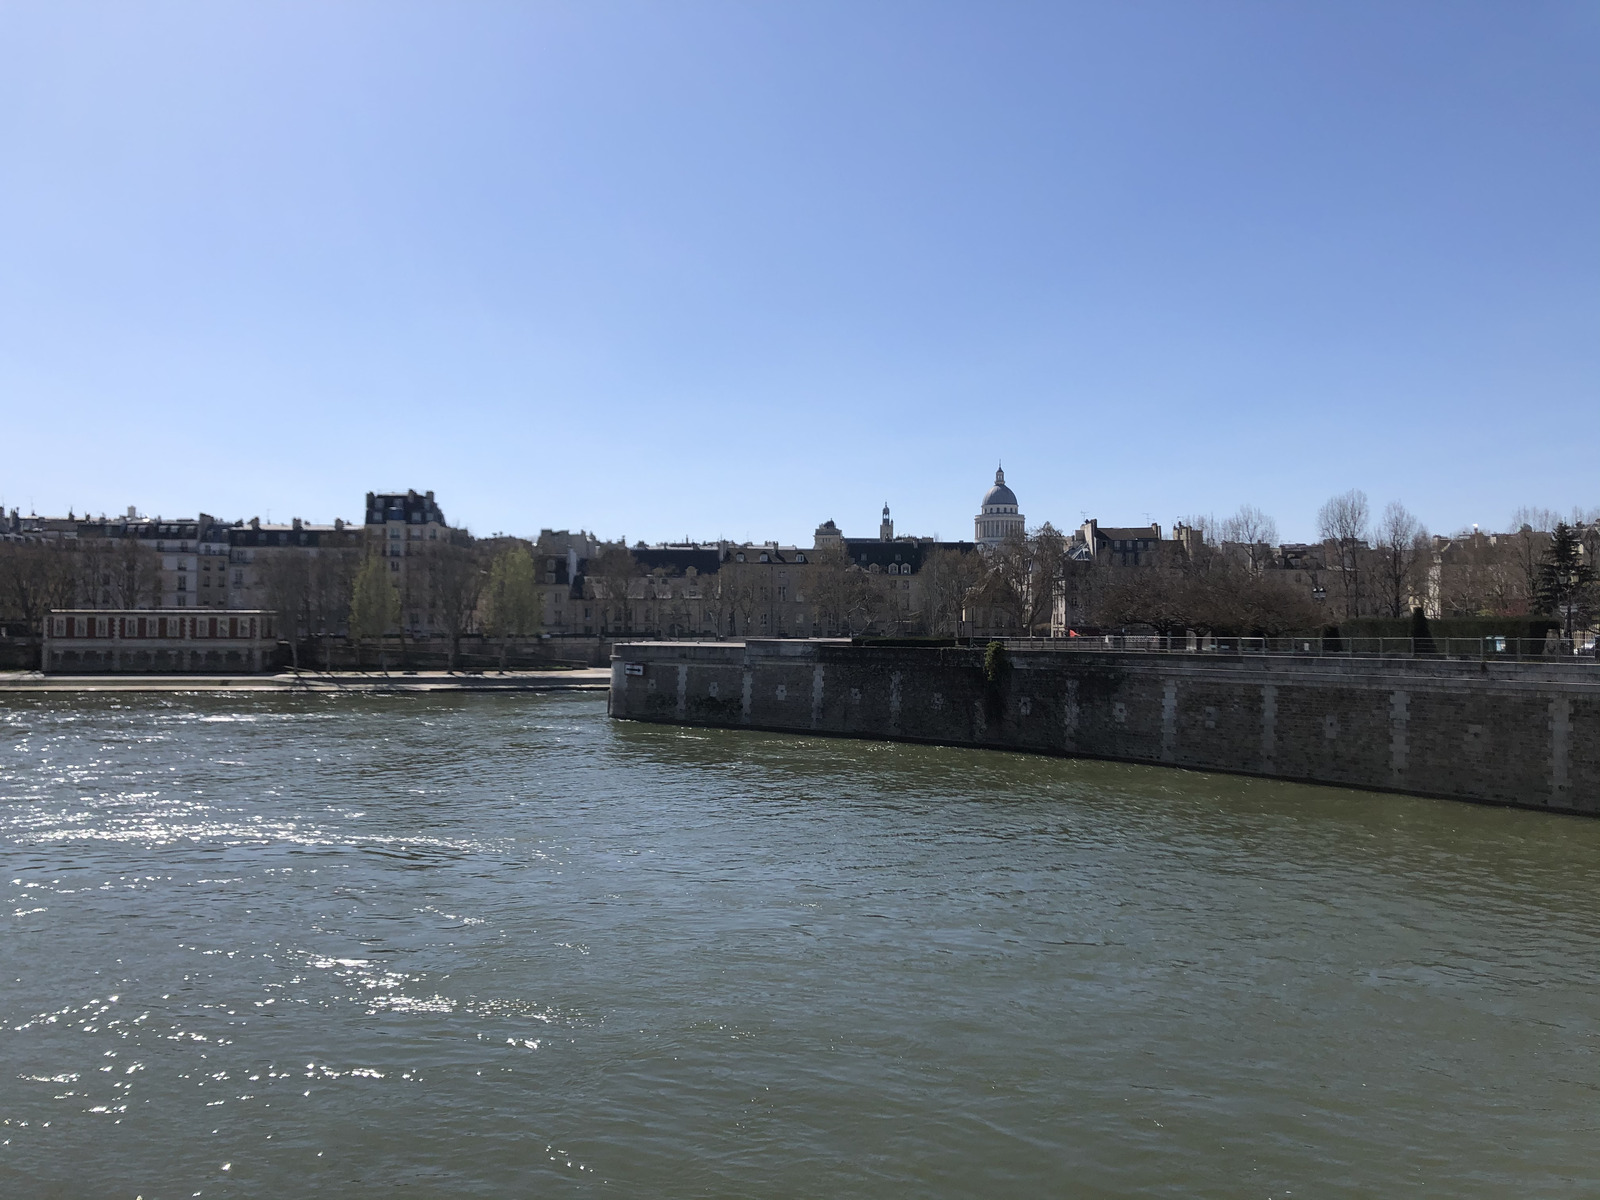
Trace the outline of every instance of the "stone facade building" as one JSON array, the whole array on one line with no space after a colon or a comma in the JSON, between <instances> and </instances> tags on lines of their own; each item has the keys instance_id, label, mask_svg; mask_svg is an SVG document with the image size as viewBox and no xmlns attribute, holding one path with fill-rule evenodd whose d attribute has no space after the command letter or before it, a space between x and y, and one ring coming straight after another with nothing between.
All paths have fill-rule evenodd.
<instances>
[{"instance_id":1,"label":"stone facade building","mask_svg":"<svg viewBox=\"0 0 1600 1200\"><path fill-rule=\"evenodd\" d=\"M141 609L53 611L44 622L41 670L48 672L258 672L276 666L277 636L274 613L247 610Z\"/></svg>"},{"instance_id":2,"label":"stone facade building","mask_svg":"<svg viewBox=\"0 0 1600 1200\"><path fill-rule=\"evenodd\" d=\"M1172 562L1184 552L1179 539L1164 539L1159 523L1138 527L1100 527L1097 520L1091 519L1084 522L1077 532L1075 541L1084 548L1088 561L1112 567L1153 567Z\"/></svg>"},{"instance_id":3,"label":"stone facade building","mask_svg":"<svg viewBox=\"0 0 1600 1200\"><path fill-rule=\"evenodd\" d=\"M366 493L365 528L367 549L385 558L391 578L400 594L402 624L419 633L431 632L434 623L429 614L429 596L425 557L450 530L432 492L420 493L413 490L403 493Z\"/></svg>"}]
</instances>

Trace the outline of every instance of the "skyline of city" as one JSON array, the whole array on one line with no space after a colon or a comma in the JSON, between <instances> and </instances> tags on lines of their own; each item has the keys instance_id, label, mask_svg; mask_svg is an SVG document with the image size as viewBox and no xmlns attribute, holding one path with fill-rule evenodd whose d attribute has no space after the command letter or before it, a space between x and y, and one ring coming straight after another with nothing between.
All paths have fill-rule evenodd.
<instances>
[{"instance_id":1,"label":"skyline of city","mask_svg":"<svg viewBox=\"0 0 1600 1200\"><path fill-rule=\"evenodd\" d=\"M1593 504L1591 466L1567 446L1600 406L1600 92L1600 24L1586 5L1301 8L924 5L913 22L892 7L476 7L471 10L175 5L150 13L20 5L0 16L0 151L9 167L0 220L11 231L0 281L0 384L15 445L0 502L35 511L214 508L245 517L282 495L309 517L340 516L354 481L436 488L473 529L510 527L516 513L653 541L691 535L801 540L822 517L873 513L887 496L911 527L948 536L969 521L967 483L1004 461L1039 516L1161 520L1255 504L1303 540L1324 497L1352 488L1403 502L1431 528L1502 523L1517 506Z\"/></svg>"},{"instance_id":2,"label":"skyline of city","mask_svg":"<svg viewBox=\"0 0 1600 1200\"><path fill-rule=\"evenodd\" d=\"M504 515L481 527L459 519L450 523L479 537L508 536L536 542L541 530L567 529L586 532L602 542L655 545L720 543L810 545L818 524L835 521L847 537L876 537L879 516L893 512L899 534L931 541L974 541L973 515L950 529L935 528L904 512L888 497L868 513L845 512L835 504L810 520L801 515L786 523L805 527L792 537L758 532L752 537L690 530L664 536L636 535L626 529L608 530L583 521L559 523L531 513L526 529ZM312 525L361 524L359 506L349 504L331 514L308 514L275 499L272 504L255 506L249 513L213 512L204 504L162 513L135 502L104 509L72 507L53 513L0 502L0 516L13 512L43 518L117 519L126 514L142 519L191 520L203 512L223 524L259 522L286 526L296 520ZM1204 511L1192 509L1162 518L1146 509L1134 514L1084 509L1070 517L1046 513L1033 518L1031 501L1024 505L1025 529L1032 531L1046 524L1067 533L1088 521L1126 527L1155 524L1169 530L1186 523L1217 529L1237 511ZM1448 538L1481 530L1486 533L1514 532L1531 517L1544 518L1535 528L1547 529L1560 520L1574 525L1600 522L1600 503L1577 504L1565 509L1551 505L1533 503L1518 506L1500 519L1459 521L1437 528L1421 522L1427 533ZM1274 545L1318 542L1317 513L1286 515L1263 510L1253 505L1275 528ZM1370 496L1372 520L1394 498ZM378 492L406 492L407 488L380 488ZM1291 536L1291 532L1303 528L1304 536ZM450 512L460 511L452 499Z\"/></svg>"}]
</instances>

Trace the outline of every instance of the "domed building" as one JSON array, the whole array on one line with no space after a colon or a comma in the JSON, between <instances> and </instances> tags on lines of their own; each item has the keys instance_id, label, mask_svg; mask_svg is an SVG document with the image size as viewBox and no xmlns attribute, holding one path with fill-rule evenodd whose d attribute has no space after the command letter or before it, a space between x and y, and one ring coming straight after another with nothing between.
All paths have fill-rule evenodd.
<instances>
[{"instance_id":1,"label":"domed building","mask_svg":"<svg viewBox=\"0 0 1600 1200\"><path fill-rule=\"evenodd\" d=\"M999 545L1007 535L1013 532L1021 534L1025 527L1025 518L1020 514L1016 495L1005 483L1003 469L997 468L994 485L983 498L980 514L975 519L975 541L981 548L992 549Z\"/></svg>"}]
</instances>

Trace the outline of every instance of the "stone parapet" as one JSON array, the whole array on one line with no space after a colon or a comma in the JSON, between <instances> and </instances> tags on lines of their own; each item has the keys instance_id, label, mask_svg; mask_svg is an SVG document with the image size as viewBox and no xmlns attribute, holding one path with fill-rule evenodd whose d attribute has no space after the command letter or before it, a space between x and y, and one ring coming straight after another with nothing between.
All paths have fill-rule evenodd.
<instances>
[{"instance_id":1,"label":"stone parapet","mask_svg":"<svg viewBox=\"0 0 1600 1200\"><path fill-rule=\"evenodd\" d=\"M617 645L612 660L610 712L626 719L913 741L1138 762L1582 813L1600 811L1600 670L1559 665L1404 660L1318 659L1060 651L1012 651L987 662L984 648L854 646L847 642L790 640L737 643L637 643Z\"/></svg>"}]
</instances>

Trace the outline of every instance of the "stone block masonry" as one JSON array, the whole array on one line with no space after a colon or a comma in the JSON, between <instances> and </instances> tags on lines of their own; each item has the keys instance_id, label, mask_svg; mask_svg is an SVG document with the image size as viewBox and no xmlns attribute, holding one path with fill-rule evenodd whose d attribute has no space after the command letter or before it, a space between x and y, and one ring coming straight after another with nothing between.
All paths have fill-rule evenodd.
<instances>
[{"instance_id":1,"label":"stone block masonry","mask_svg":"<svg viewBox=\"0 0 1600 1200\"><path fill-rule=\"evenodd\" d=\"M986 671L984 649L856 646L844 641L787 641L735 643L641 643L617 645L612 661L609 709L614 718L913 741L1146 763L1579 813L1600 812L1600 670L1579 664L1491 664L1451 660L1378 660L1014 650Z\"/></svg>"}]
</instances>

